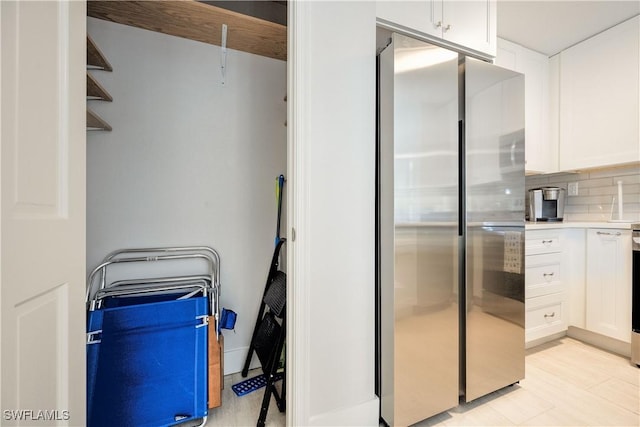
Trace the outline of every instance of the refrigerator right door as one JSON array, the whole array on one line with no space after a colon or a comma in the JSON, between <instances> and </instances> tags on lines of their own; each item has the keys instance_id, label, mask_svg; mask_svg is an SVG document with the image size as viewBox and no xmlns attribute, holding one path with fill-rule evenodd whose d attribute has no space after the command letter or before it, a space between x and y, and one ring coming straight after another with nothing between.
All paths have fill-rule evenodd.
<instances>
[{"instance_id":1,"label":"refrigerator right door","mask_svg":"<svg viewBox=\"0 0 640 427\"><path fill-rule=\"evenodd\" d=\"M465 401L471 401L501 388L515 383L524 378L524 205L525 193L524 170L524 75L480 61L465 57L465 136L466 278L465 298L467 307L463 314L464 340L462 383Z\"/></svg>"}]
</instances>

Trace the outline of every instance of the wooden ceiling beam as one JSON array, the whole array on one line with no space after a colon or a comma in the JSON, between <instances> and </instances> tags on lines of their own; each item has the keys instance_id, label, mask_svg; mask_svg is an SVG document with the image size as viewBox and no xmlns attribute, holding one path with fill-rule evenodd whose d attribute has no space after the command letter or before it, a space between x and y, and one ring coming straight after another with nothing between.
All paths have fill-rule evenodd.
<instances>
[{"instance_id":1,"label":"wooden ceiling beam","mask_svg":"<svg viewBox=\"0 0 640 427\"><path fill-rule=\"evenodd\" d=\"M94 1L88 1L87 10L88 16L140 28L220 46L223 24L227 24L227 48L243 51L280 60L286 60L287 48L287 30L286 26L245 15L192 0L166 1Z\"/></svg>"}]
</instances>

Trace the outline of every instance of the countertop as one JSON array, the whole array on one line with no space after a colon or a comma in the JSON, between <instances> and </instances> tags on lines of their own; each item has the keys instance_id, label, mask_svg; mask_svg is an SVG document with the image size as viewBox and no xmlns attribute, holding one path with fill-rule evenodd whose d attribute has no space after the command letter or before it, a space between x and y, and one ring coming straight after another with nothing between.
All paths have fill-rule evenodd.
<instances>
[{"instance_id":1,"label":"countertop","mask_svg":"<svg viewBox=\"0 0 640 427\"><path fill-rule=\"evenodd\" d=\"M582 221L550 222L527 222L525 224L525 230L542 230L547 229L570 228L591 228L614 229L633 229L632 225L639 223L637 222L619 222L597 221Z\"/></svg>"},{"instance_id":2,"label":"countertop","mask_svg":"<svg viewBox=\"0 0 640 427\"><path fill-rule=\"evenodd\" d=\"M525 221L525 230L532 230L558 229L573 228L589 228L612 229L624 229L628 230L633 229L633 226L640 224L640 221L630 222L587 221L542 222L533 222ZM401 229L406 228L406 229L434 227L457 227L457 222L448 221L421 221L423 222L400 223L396 223L395 227ZM503 223L505 222L493 223L488 222L486 223L469 223L468 226L497 225L495 226L521 225L523 222L515 223Z\"/></svg>"}]
</instances>

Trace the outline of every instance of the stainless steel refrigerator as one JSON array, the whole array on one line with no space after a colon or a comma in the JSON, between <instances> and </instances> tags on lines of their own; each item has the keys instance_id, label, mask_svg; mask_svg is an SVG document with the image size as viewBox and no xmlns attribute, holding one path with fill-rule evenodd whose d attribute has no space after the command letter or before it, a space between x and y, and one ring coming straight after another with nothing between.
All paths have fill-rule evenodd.
<instances>
[{"instance_id":1,"label":"stainless steel refrigerator","mask_svg":"<svg viewBox=\"0 0 640 427\"><path fill-rule=\"evenodd\" d=\"M381 403L381 417L388 425L409 425L524 379L524 77L520 74L430 44L394 33L389 44L379 55L378 90L377 198L377 294L377 364L376 386Z\"/></svg>"}]
</instances>

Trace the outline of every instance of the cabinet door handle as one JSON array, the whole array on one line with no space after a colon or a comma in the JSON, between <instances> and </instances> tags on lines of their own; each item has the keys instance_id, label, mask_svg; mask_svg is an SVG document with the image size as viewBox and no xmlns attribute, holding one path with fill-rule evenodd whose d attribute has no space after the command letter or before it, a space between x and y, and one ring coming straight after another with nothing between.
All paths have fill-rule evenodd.
<instances>
[{"instance_id":1,"label":"cabinet door handle","mask_svg":"<svg viewBox=\"0 0 640 427\"><path fill-rule=\"evenodd\" d=\"M617 232L613 233L609 232L604 232L598 231L597 234L599 235L616 236L620 236L621 234L621 232Z\"/></svg>"},{"instance_id":2,"label":"cabinet door handle","mask_svg":"<svg viewBox=\"0 0 640 427\"><path fill-rule=\"evenodd\" d=\"M543 273L543 275L545 278L549 276L554 276L554 272L550 272L552 273Z\"/></svg>"},{"instance_id":3,"label":"cabinet door handle","mask_svg":"<svg viewBox=\"0 0 640 427\"><path fill-rule=\"evenodd\" d=\"M555 317L555 312L550 313L552 314L544 314L544 318L551 318Z\"/></svg>"},{"instance_id":4,"label":"cabinet door handle","mask_svg":"<svg viewBox=\"0 0 640 427\"><path fill-rule=\"evenodd\" d=\"M438 21L435 25L436 28L441 28L442 26L442 21Z\"/></svg>"},{"instance_id":5,"label":"cabinet door handle","mask_svg":"<svg viewBox=\"0 0 640 427\"><path fill-rule=\"evenodd\" d=\"M443 29L444 32L446 32L450 30L451 29L451 25L449 24L447 24Z\"/></svg>"},{"instance_id":6,"label":"cabinet door handle","mask_svg":"<svg viewBox=\"0 0 640 427\"><path fill-rule=\"evenodd\" d=\"M542 240L542 244L545 245L549 245L554 242L553 241L552 239L551 239L549 240Z\"/></svg>"}]
</instances>

